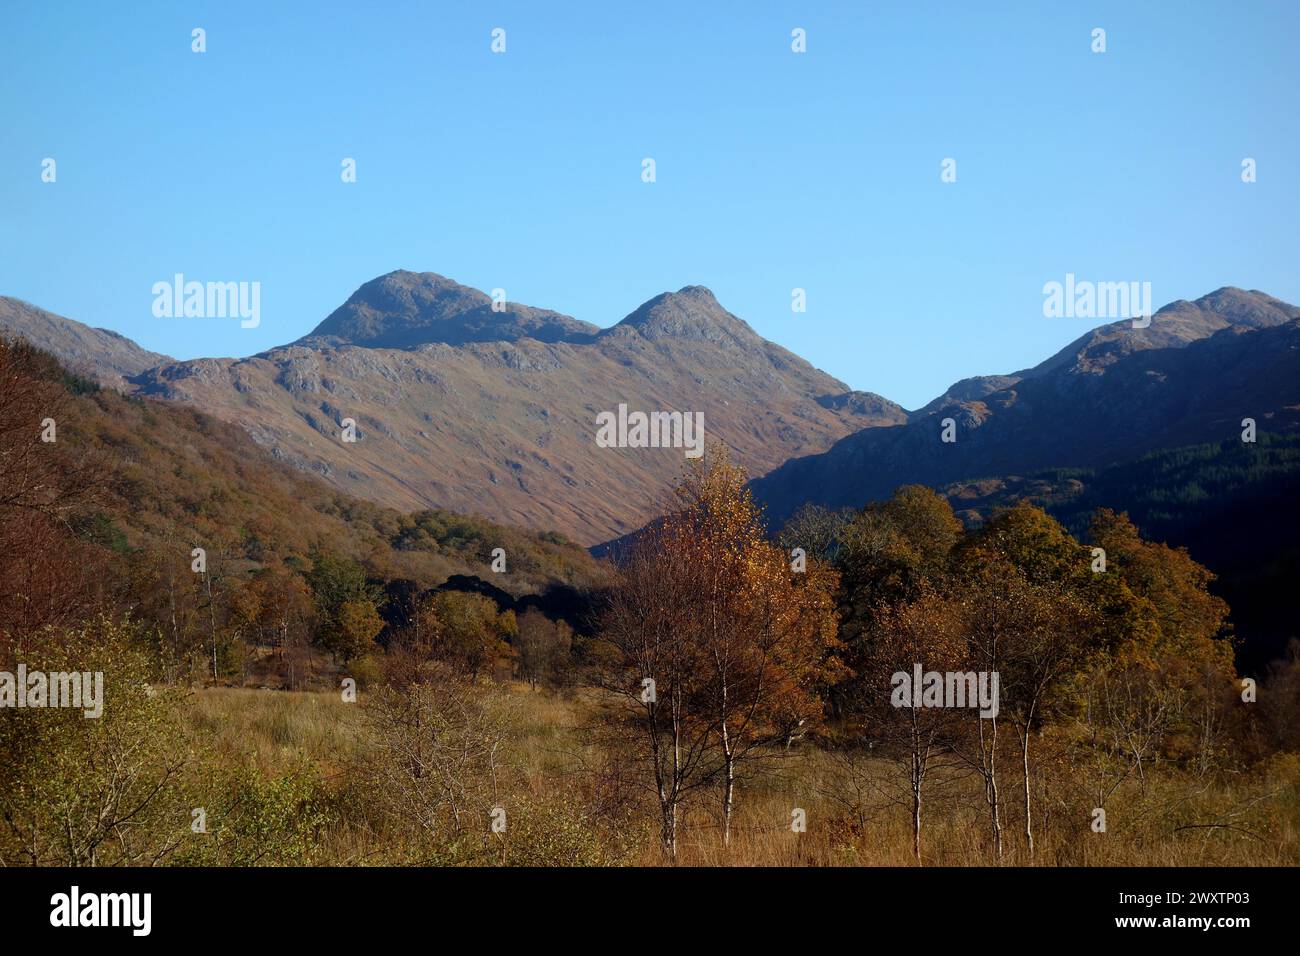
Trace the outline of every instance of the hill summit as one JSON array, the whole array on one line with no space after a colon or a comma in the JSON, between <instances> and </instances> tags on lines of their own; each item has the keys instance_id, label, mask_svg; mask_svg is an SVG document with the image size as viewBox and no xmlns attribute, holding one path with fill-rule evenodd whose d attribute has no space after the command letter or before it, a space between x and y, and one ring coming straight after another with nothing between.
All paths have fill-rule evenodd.
<instances>
[{"instance_id":1,"label":"hill summit","mask_svg":"<svg viewBox=\"0 0 1300 956\"><path fill-rule=\"evenodd\" d=\"M432 272L419 273L397 270L365 283L308 335L294 344L313 346L355 345L380 348L406 348L435 343L458 345L470 342L513 341L526 337L545 342L584 340L598 331L597 327L553 311L505 302L494 309L494 299L483 292Z\"/></svg>"}]
</instances>

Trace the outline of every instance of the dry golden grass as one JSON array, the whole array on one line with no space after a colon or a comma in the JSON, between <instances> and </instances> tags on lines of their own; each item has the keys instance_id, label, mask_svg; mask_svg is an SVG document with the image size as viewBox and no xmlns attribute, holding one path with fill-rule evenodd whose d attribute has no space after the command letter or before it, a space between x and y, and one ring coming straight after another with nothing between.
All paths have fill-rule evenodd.
<instances>
[{"instance_id":1,"label":"dry golden grass","mask_svg":"<svg viewBox=\"0 0 1300 956\"><path fill-rule=\"evenodd\" d=\"M1013 770L1008 770L1003 858L993 856L981 786L969 777L934 793L925 814L924 851L926 865L1145 865L1149 866L1300 865L1300 755L1282 755L1263 766L1225 780L1197 783L1170 771L1150 780L1145 788L1121 789L1107 805L1108 833L1092 833L1087 801L1071 803L1056 790L1037 807L1037 852L1031 857L1024 849ZM909 807L878 792L855 806L842 762L826 751L807 745L791 754L778 755L739 786L731 844L724 847L713 794L686 809L676 864L696 866L914 866ZM366 758L357 725L366 695L356 704L345 704L338 693L303 693L215 688L195 692L188 714L194 734L222 759L252 759L264 772L279 772L306 756L338 788L346 787L346 767ZM500 697L509 722L508 759L527 793L570 803L584 799L582 760L594 756L594 744L582 733L586 696L564 697L511 684ZM331 830L329 855L337 862L365 862L377 853L364 826L352 826L346 816ZM624 862L651 867L668 863L658 847L652 819L634 833L606 834L611 841L632 839L631 852L619 855ZM888 782L896 769L881 759L865 764L874 782ZM806 811L807 833L791 832L791 812L797 807ZM612 827L599 817L590 817L590 827Z\"/></svg>"},{"instance_id":2,"label":"dry golden grass","mask_svg":"<svg viewBox=\"0 0 1300 956\"><path fill-rule=\"evenodd\" d=\"M253 758L260 769L271 772L281 771L304 755L327 774L346 764L357 753L358 737L355 731L356 705L344 703L339 692L291 692L216 687L195 691L188 712L195 739L213 749L220 756L228 758Z\"/></svg>"}]
</instances>

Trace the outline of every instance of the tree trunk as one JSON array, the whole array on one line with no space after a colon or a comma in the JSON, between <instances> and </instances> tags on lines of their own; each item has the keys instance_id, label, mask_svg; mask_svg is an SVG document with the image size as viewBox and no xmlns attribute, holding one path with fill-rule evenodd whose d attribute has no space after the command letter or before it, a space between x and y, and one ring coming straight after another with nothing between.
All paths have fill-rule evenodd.
<instances>
[{"instance_id":1,"label":"tree trunk","mask_svg":"<svg viewBox=\"0 0 1300 956\"><path fill-rule=\"evenodd\" d=\"M989 804L991 816L991 827L996 859L1001 860L1003 854L1002 831L1000 816L999 792L996 777L996 751L997 735L996 718L991 718L991 737L987 751L986 784L986 798ZM983 720L981 717L981 746L983 737Z\"/></svg>"},{"instance_id":2,"label":"tree trunk","mask_svg":"<svg viewBox=\"0 0 1300 956\"><path fill-rule=\"evenodd\" d=\"M661 802L661 838L664 852L675 860L677 853L677 810L675 798L665 797Z\"/></svg>"},{"instance_id":3,"label":"tree trunk","mask_svg":"<svg viewBox=\"0 0 1300 956\"><path fill-rule=\"evenodd\" d=\"M913 843L914 856L918 865L922 865L921 840L921 809L922 805L921 788L917 779L913 784L912 817Z\"/></svg>"},{"instance_id":4,"label":"tree trunk","mask_svg":"<svg viewBox=\"0 0 1300 956\"><path fill-rule=\"evenodd\" d=\"M212 655L213 683L216 684L218 680L218 655L217 638L216 611L213 599L211 577L206 571L204 577L208 603L212 644Z\"/></svg>"},{"instance_id":5,"label":"tree trunk","mask_svg":"<svg viewBox=\"0 0 1300 956\"><path fill-rule=\"evenodd\" d=\"M730 847L730 824L734 800L735 778L735 760L728 733L726 723L722 723L722 735L724 751L724 775L723 812L723 839L724 847Z\"/></svg>"},{"instance_id":6,"label":"tree trunk","mask_svg":"<svg viewBox=\"0 0 1300 956\"><path fill-rule=\"evenodd\" d=\"M1034 853L1034 841L1032 825L1032 810L1029 751L1029 728L1027 723L1024 732L1021 736L1022 752L1023 786L1025 826L1025 834L1027 842L1028 853L1032 857Z\"/></svg>"},{"instance_id":7,"label":"tree trunk","mask_svg":"<svg viewBox=\"0 0 1300 956\"><path fill-rule=\"evenodd\" d=\"M677 858L677 833L679 788L683 777L681 748L682 744L681 701L679 687L675 685L673 692L673 755L672 790L669 809L668 847L673 860Z\"/></svg>"}]
</instances>

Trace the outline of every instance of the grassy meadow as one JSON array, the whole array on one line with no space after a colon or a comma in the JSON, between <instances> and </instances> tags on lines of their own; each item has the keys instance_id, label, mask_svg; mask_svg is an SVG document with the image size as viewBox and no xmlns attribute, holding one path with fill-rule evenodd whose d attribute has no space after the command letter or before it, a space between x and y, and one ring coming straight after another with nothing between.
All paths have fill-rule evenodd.
<instances>
[{"instance_id":1,"label":"grassy meadow","mask_svg":"<svg viewBox=\"0 0 1300 956\"><path fill-rule=\"evenodd\" d=\"M731 846L723 846L716 808L697 800L688 810L676 861L664 856L652 825L605 818L591 802L591 781L585 771L598 757L583 731L591 694L559 695L515 682L493 691L494 706L508 717L511 731L505 739L514 795L502 797L510 821L502 841L508 841L519 814L541 810L544 821L555 825L554 806L568 804L567 823L590 831L590 843L600 847L599 858L540 859L533 862L660 866L914 866L910 817L901 770L892 761L860 755L855 759L813 744L774 752L755 776L741 784ZM1174 772L1122 788L1108 804L1109 832L1093 833L1086 813L1063 803L1047 809L1034 857L1015 840L1014 820L1009 820L1004 865L1130 866L1300 865L1300 757L1275 758L1264 774L1237 774L1205 781ZM187 726L225 762L251 764L267 776L288 773L305 762L319 774L323 793L338 812L318 831L310 862L328 865L392 862L363 814L350 814L360 790L350 770L369 756L362 726L367 702L364 690L356 703L344 703L338 692L288 692L238 688L207 688L194 691L185 707ZM967 776L951 783L926 813L926 864L960 866L994 864L976 781ZM806 810L807 832L791 832L791 810ZM490 818L482 813L482 830L487 834Z\"/></svg>"}]
</instances>

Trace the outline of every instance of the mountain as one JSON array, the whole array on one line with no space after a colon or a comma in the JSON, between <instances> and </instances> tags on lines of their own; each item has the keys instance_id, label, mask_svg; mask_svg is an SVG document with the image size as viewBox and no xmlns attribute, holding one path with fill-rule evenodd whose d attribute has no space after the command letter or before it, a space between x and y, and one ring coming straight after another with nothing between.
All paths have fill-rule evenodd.
<instances>
[{"instance_id":1,"label":"mountain","mask_svg":"<svg viewBox=\"0 0 1300 956\"><path fill-rule=\"evenodd\" d=\"M1079 371L1097 371L1133 352L1159 348L1175 348L1207 337L1225 328L1250 329L1267 328L1295 318L1300 309L1260 292L1224 287L1195 301L1178 300L1158 309L1147 328L1135 328L1130 320L1121 320L1090 330L1052 356L1032 368L1005 375L978 376L961 380L918 411L917 415L927 415L951 403L978 400L989 394L1009 388L1026 379L1039 377L1063 368Z\"/></svg>"},{"instance_id":2,"label":"mountain","mask_svg":"<svg viewBox=\"0 0 1300 956\"><path fill-rule=\"evenodd\" d=\"M130 340L110 330L94 328L44 310L21 300L0 296L0 335L22 339L55 356L68 369L109 387L123 389L128 387L128 379L152 367L173 361L170 357L145 350Z\"/></svg>"},{"instance_id":3,"label":"mountain","mask_svg":"<svg viewBox=\"0 0 1300 956\"><path fill-rule=\"evenodd\" d=\"M1258 292L1222 289L1194 302L1175 302L1156 313L1148 329L1134 329L1128 320L1097 328L1036 367L1013 375L963 380L898 426L861 430L823 453L793 460L754 482L755 493L778 521L807 500L834 507L858 505L888 495L897 485L916 482L938 487L962 480L1002 479L1048 468L1101 467L1161 449L1239 436L1243 418L1255 418L1259 431L1290 432L1300 426L1300 309ZM955 421L956 442L941 442L944 418Z\"/></svg>"},{"instance_id":4,"label":"mountain","mask_svg":"<svg viewBox=\"0 0 1300 956\"><path fill-rule=\"evenodd\" d=\"M762 475L794 456L817 453L862 427L905 423L907 412L877 395L855 392L787 350L762 338L700 285L657 296L605 330L548 310L508 303L497 313L489 296L432 273L393 272L365 284L307 336L295 343L244 359L206 359L162 364L137 377L137 394L185 402L244 427L269 451L351 494L400 509L442 507L536 529L555 529L586 545L606 541L639 527L660 511L686 463L684 448L606 448L596 444L597 416L626 405L629 411L703 413L705 439L724 442L751 474ZM350 418L357 424L357 442L342 442L341 421Z\"/></svg>"},{"instance_id":5,"label":"mountain","mask_svg":"<svg viewBox=\"0 0 1300 956\"><path fill-rule=\"evenodd\" d=\"M215 560L232 560L240 569L284 563L300 565L319 549L364 561L373 573L430 587L458 576L484 576L515 597L571 586L582 587L602 580L603 572L584 549L552 532L533 533L439 510L404 513L350 497L258 448L244 429L187 406L130 396L69 377L51 355L22 346L17 350L0 350L0 359L27 396L45 394L58 417L58 449L78 464L90 463L96 474L92 492L65 524L80 537L133 560L160 553L188 568L190 548L201 544ZM17 435L13 417L32 417L9 404L0 410L0 433ZM494 547L504 547L509 558L508 573L494 574L489 568Z\"/></svg>"},{"instance_id":6,"label":"mountain","mask_svg":"<svg viewBox=\"0 0 1300 956\"><path fill-rule=\"evenodd\" d=\"M171 361L104 330L95 330L12 299L0 299L0 330L29 339L100 381L142 395L187 403L246 429L269 453L349 494L398 509L444 508L536 529L555 529L586 546L618 539L661 512L687 461L684 448L601 447L596 443L597 415L619 411L703 413L706 440L723 442L755 478L755 492L777 521L808 500L834 506L855 505L889 494L898 484L1013 483L1043 468L1103 468L1156 450L1229 438L1252 416L1261 431L1286 432L1297 428L1297 308L1260 292L1229 288L1159 309L1145 330L1126 320L1095 328L1032 369L962 380L912 415L876 394L855 391L759 335L700 285L656 296L607 329L552 311L498 300L437 274L397 271L367 282L303 339L249 358ZM957 442L939 441L946 418L956 422ZM355 420L357 442L343 442L342 421Z\"/></svg>"},{"instance_id":7,"label":"mountain","mask_svg":"<svg viewBox=\"0 0 1300 956\"><path fill-rule=\"evenodd\" d=\"M500 311L493 310L493 300L482 292L433 273L417 273L399 270L365 283L310 334L292 344L316 347L335 347L349 344L377 348L402 348L435 343L462 345L469 342L515 341L527 337L542 342L585 341L600 330L595 326L552 311L503 302Z\"/></svg>"}]
</instances>

